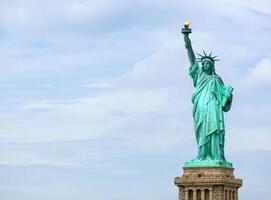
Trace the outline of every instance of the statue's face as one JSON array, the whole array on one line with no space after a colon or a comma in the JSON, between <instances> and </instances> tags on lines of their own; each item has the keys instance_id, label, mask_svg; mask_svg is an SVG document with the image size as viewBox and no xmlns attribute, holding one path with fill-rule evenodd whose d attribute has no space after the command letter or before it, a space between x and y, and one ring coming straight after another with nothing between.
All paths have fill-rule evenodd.
<instances>
[{"instance_id":1,"label":"statue's face","mask_svg":"<svg viewBox=\"0 0 271 200\"><path fill-rule=\"evenodd\" d=\"M214 66L213 62L209 60L208 61L207 59L203 61L202 64L202 70L208 73L209 74L211 74L213 72Z\"/></svg>"}]
</instances>

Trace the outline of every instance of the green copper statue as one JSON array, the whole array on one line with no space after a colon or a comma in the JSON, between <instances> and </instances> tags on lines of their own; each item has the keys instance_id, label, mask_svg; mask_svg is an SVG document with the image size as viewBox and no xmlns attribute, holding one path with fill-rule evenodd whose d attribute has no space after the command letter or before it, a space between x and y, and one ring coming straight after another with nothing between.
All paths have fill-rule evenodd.
<instances>
[{"instance_id":1,"label":"green copper statue","mask_svg":"<svg viewBox=\"0 0 271 200\"><path fill-rule=\"evenodd\" d=\"M190 22L185 22L182 32L184 36L185 47L187 50L190 63L189 74L193 80L193 84L195 88L192 96L193 108L194 127L198 149L198 156L193 160L185 163L185 167L193 167L203 166L201 167L211 166L232 167L232 164L225 160L224 151L224 144L225 130L223 112L226 112L230 110L232 101L232 94L233 88L230 86L225 86L222 80L215 72L215 66L216 56L212 58L212 53L208 55L203 51L204 55L197 54L201 57L196 59L189 37L189 33L191 33L191 29L189 28Z\"/></svg>"}]
</instances>

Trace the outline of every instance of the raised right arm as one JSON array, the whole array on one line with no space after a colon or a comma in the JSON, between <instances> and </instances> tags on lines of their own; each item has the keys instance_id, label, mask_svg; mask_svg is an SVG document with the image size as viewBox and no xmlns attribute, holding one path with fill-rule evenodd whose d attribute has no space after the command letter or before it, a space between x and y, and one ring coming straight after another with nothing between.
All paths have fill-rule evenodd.
<instances>
[{"instance_id":1,"label":"raised right arm","mask_svg":"<svg viewBox=\"0 0 271 200\"><path fill-rule=\"evenodd\" d=\"M194 52L192 48L191 42L189 36L189 34L184 34L184 37L185 47L187 50L189 60L191 65L197 64L195 63L197 62L196 59Z\"/></svg>"},{"instance_id":2,"label":"raised right arm","mask_svg":"<svg viewBox=\"0 0 271 200\"><path fill-rule=\"evenodd\" d=\"M193 85L196 87L199 74L200 70L200 69L196 60L196 58L194 52L192 48L191 42L188 35L189 35L188 33L184 33L185 48L187 49L188 57L190 62L189 73L189 74L193 80Z\"/></svg>"}]
</instances>

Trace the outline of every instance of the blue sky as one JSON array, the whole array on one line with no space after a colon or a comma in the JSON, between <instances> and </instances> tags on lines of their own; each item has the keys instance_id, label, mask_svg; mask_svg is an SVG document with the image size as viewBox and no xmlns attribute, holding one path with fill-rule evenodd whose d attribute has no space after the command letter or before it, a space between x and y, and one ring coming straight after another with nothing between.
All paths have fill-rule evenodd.
<instances>
[{"instance_id":1,"label":"blue sky","mask_svg":"<svg viewBox=\"0 0 271 200\"><path fill-rule=\"evenodd\" d=\"M177 199L178 192L173 183L173 177L181 175L183 163L197 155L193 127L191 96L193 88L192 83L188 75L188 61L180 31L185 20L189 19L192 23L191 39L196 52L207 51L219 56L221 61L216 63L216 70L226 83L235 87L232 110L225 114L226 128L226 159L234 164L236 176L243 179L244 185L240 190L240 199L250 200L255 199L267 200L271 193L271 176L269 172L271 165L271 119L271 45L270 41L271 29L271 3L266 0L209 1L111 0L10 0L0 2L0 131L0 200L78 200L148 200Z\"/></svg>"}]
</instances>

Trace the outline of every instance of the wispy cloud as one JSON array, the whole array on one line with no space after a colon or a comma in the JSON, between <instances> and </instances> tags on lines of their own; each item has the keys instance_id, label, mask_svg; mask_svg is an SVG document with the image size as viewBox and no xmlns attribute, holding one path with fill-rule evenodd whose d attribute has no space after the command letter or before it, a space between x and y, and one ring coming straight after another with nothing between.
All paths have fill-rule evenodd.
<instances>
[{"instance_id":1,"label":"wispy cloud","mask_svg":"<svg viewBox=\"0 0 271 200\"><path fill-rule=\"evenodd\" d=\"M248 73L244 79L240 82L240 87L242 87L244 89L249 90L257 88L258 92L260 90L265 90L269 88L270 88L271 84L271 78L270 80L271 74L271 62L270 58L266 58L266 59L261 60L254 68L250 69Z\"/></svg>"}]
</instances>

